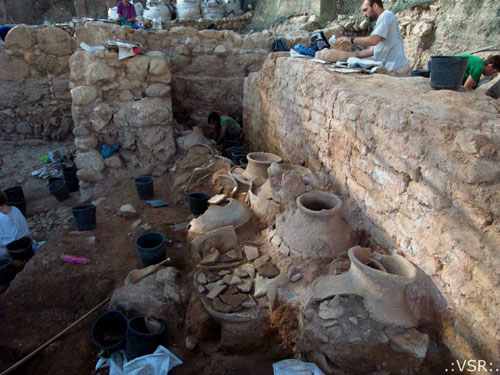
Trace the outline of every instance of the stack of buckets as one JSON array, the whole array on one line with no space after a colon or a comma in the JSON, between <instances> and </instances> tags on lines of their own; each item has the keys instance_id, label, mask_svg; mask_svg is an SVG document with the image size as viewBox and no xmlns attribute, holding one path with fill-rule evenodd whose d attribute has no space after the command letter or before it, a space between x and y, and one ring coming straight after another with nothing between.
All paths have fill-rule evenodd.
<instances>
[{"instance_id":1,"label":"stack of buckets","mask_svg":"<svg viewBox=\"0 0 500 375\"><path fill-rule=\"evenodd\" d=\"M234 164L239 165L247 165L247 158L248 152L244 150L244 147L240 145L239 141L235 139L229 139L224 141L224 152L226 157L232 160Z\"/></svg>"},{"instance_id":2,"label":"stack of buckets","mask_svg":"<svg viewBox=\"0 0 500 375\"><path fill-rule=\"evenodd\" d=\"M74 166L71 167L63 168L63 178L59 177L55 177L49 178L48 183L49 190L50 194L54 196L58 201L64 201L70 198L70 193L75 192L79 190L79 181L76 174L78 169Z\"/></svg>"}]
</instances>

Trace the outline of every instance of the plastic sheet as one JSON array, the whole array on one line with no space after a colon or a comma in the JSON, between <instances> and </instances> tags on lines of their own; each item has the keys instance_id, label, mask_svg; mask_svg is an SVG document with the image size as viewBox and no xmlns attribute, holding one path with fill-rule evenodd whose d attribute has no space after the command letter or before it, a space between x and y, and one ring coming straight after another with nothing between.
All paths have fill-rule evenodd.
<instances>
[{"instance_id":1,"label":"plastic sheet","mask_svg":"<svg viewBox=\"0 0 500 375\"><path fill-rule=\"evenodd\" d=\"M113 353L110 358L100 358L96 365L96 370L108 367L110 368L109 375L163 375L168 374L171 369L183 363L182 361L167 349L160 345L153 354L148 355L136 358L132 361L128 361L125 354L122 350Z\"/></svg>"},{"instance_id":2,"label":"plastic sheet","mask_svg":"<svg viewBox=\"0 0 500 375\"><path fill-rule=\"evenodd\" d=\"M197 20L201 17L199 0L177 0L177 18L181 20Z\"/></svg>"},{"instance_id":3,"label":"plastic sheet","mask_svg":"<svg viewBox=\"0 0 500 375\"><path fill-rule=\"evenodd\" d=\"M274 375L325 375L314 363L308 363L293 359L287 359L273 364Z\"/></svg>"}]
</instances>

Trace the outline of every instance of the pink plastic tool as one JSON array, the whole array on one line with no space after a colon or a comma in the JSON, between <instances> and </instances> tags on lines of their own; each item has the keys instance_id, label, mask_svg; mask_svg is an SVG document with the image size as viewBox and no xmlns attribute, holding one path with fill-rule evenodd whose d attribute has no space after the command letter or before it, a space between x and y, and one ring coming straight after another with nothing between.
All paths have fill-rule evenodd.
<instances>
[{"instance_id":1,"label":"pink plastic tool","mask_svg":"<svg viewBox=\"0 0 500 375\"><path fill-rule=\"evenodd\" d=\"M73 263L82 264L87 264L89 263L89 259L76 257L77 256L66 255L62 255L61 258L62 261Z\"/></svg>"}]
</instances>

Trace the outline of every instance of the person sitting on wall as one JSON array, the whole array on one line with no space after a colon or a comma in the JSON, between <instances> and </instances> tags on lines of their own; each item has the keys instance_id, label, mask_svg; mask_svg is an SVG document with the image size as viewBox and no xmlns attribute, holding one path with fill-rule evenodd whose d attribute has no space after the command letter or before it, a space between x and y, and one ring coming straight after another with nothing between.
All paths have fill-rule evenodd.
<instances>
[{"instance_id":1,"label":"person sitting on wall","mask_svg":"<svg viewBox=\"0 0 500 375\"><path fill-rule=\"evenodd\" d=\"M485 60L473 55L467 54L460 54L456 56L468 57L469 58L466 69L462 84L466 89L470 90L476 87L482 75L487 76L491 76L496 73L500 72L500 55L491 56Z\"/></svg>"},{"instance_id":2,"label":"person sitting on wall","mask_svg":"<svg viewBox=\"0 0 500 375\"><path fill-rule=\"evenodd\" d=\"M0 191L0 256L9 256L6 246L10 243L30 235L27 223L25 218L21 212L17 207L9 206L7 204L7 199L6 194L2 191Z\"/></svg>"},{"instance_id":3,"label":"person sitting on wall","mask_svg":"<svg viewBox=\"0 0 500 375\"><path fill-rule=\"evenodd\" d=\"M133 4L131 4L129 0L123 0L118 3L117 11L118 17L118 23L123 26L130 26L134 28L140 28L136 24L136 20L137 14L135 8Z\"/></svg>"},{"instance_id":4,"label":"person sitting on wall","mask_svg":"<svg viewBox=\"0 0 500 375\"><path fill-rule=\"evenodd\" d=\"M365 17L370 22L377 21L376 26L370 36L362 37L341 37L336 40L336 44L350 43L351 44L358 44L369 48L356 52L356 57L361 58L367 58L373 56L374 61L380 61L392 76L408 76L411 70L408 60L405 56L403 39L399 29L397 18L394 13L384 9L382 0L365 0L362 5L362 10Z\"/></svg>"},{"instance_id":5,"label":"person sitting on wall","mask_svg":"<svg viewBox=\"0 0 500 375\"><path fill-rule=\"evenodd\" d=\"M211 112L208 117L208 121L209 125L215 127L215 134L216 144L220 144L226 139L236 139L240 137L241 133L241 128L237 121L232 118L228 116L221 116L216 112Z\"/></svg>"}]
</instances>

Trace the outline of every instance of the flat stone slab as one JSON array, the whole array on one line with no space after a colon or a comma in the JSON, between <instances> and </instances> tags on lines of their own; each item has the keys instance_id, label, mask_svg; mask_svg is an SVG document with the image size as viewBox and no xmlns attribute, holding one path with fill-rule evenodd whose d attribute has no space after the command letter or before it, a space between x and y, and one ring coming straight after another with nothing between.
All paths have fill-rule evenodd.
<instances>
[{"instance_id":1,"label":"flat stone slab","mask_svg":"<svg viewBox=\"0 0 500 375\"><path fill-rule=\"evenodd\" d=\"M253 284L252 280L248 279L244 279L241 284L236 285L236 286L241 292L246 293L250 293L250 292L252 288Z\"/></svg>"},{"instance_id":2,"label":"flat stone slab","mask_svg":"<svg viewBox=\"0 0 500 375\"><path fill-rule=\"evenodd\" d=\"M260 257L256 259L255 258L254 265L257 269L264 265L267 262L271 259L268 255L264 255Z\"/></svg>"},{"instance_id":3,"label":"flat stone slab","mask_svg":"<svg viewBox=\"0 0 500 375\"><path fill-rule=\"evenodd\" d=\"M202 265L207 266L214 265L219 260L221 256L219 252L217 250L212 253L206 256L200 263Z\"/></svg>"},{"instance_id":4,"label":"flat stone slab","mask_svg":"<svg viewBox=\"0 0 500 375\"><path fill-rule=\"evenodd\" d=\"M260 276L268 278L273 278L279 275L280 273L279 269L272 263L268 262L258 268L258 272Z\"/></svg>"},{"instance_id":5,"label":"flat stone slab","mask_svg":"<svg viewBox=\"0 0 500 375\"><path fill-rule=\"evenodd\" d=\"M222 302L220 298L215 298L215 299L212 304L213 308L217 311L223 313L228 313L232 311L233 309L233 307L229 305Z\"/></svg>"},{"instance_id":6,"label":"flat stone slab","mask_svg":"<svg viewBox=\"0 0 500 375\"><path fill-rule=\"evenodd\" d=\"M251 246L244 246L244 249L245 255L249 261L253 261L253 260L258 258L259 256L259 252L258 248Z\"/></svg>"},{"instance_id":7,"label":"flat stone slab","mask_svg":"<svg viewBox=\"0 0 500 375\"><path fill-rule=\"evenodd\" d=\"M227 289L227 285L219 285L211 290L207 296L207 298L212 299L212 300L216 298L218 296L225 290Z\"/></svg>"},{"instance_id":8,"label":"flat stone slab","mask_svg":"<svg viewBox=\"0 0 500 375\"><path fill-rule=\"evenodd\" d=\"M238 294L234 294L228 295L224 294L219 296L220 299L226 304L230 305L234 309L238 309L247 298L248 296L245 294L240 294L242 293Z\"/></svg>"}]
</instances>

